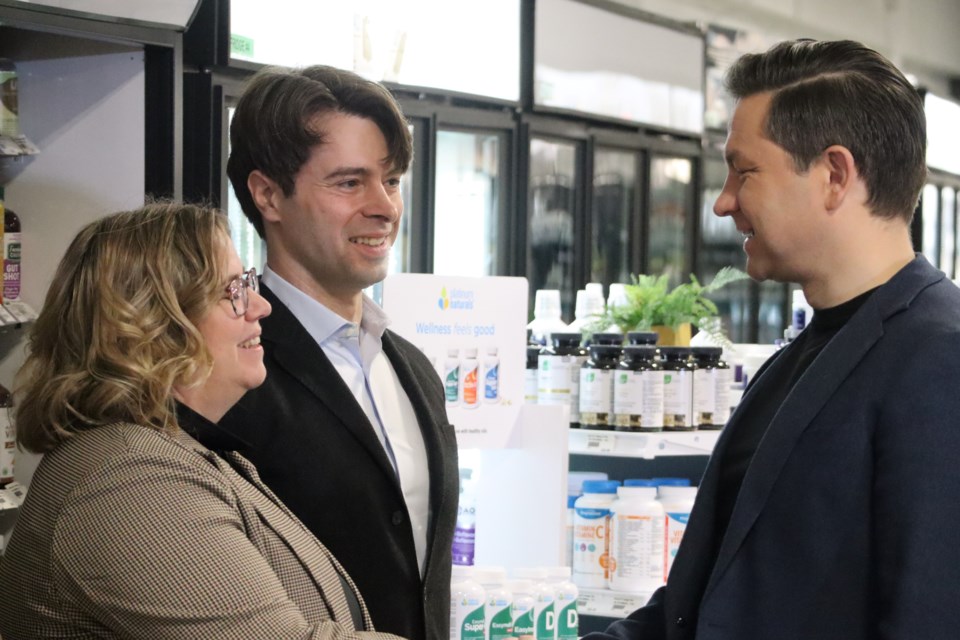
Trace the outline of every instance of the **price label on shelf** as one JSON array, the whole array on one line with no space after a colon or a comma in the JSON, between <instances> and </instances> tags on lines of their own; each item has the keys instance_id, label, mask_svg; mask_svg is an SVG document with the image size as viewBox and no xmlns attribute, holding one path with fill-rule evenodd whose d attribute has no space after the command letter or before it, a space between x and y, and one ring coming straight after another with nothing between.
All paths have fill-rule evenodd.
<instances>
[{"instance_id":1,"label":"price label on shelf","mask_svg":"<svg viewBox=\"0 0 960 640\"><path fill-rule=\"evenodd\" d=\"M611 433L589 433L586 438L585 448L587 452L598 453L610 453L616 449L616 436Z\"/></svg>"},{"instance_id":2,"label":"price label on shelf","mask_svg":"<svg viewBox=\"0 0 960 640\"><path fill-rule=\"evenodd\" d=\"M587 588L580 590L578 601L578 612L583 615L589 615L619 618L625 617L637 609L645 605L650 597L651 593L628 593L603 589L591 589Z\"/></svg>"}]
</instances>

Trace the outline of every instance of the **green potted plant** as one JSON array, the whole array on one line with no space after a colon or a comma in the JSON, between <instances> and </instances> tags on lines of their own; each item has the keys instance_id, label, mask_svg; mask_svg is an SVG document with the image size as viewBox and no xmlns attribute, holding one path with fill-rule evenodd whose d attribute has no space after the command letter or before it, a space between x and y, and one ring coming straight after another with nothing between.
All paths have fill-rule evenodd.
<instances>
[{"instance_id":1,"label":"green potted plant","mask_svg":"<svg viewBox=\"0 0 960 640\"><path fill-rule=\"evenodd\" d=\"M591 328L596 330L616 324L623 331L656 331L660 336L660 345L689 345L692 331L690 326L696 326L720 344L730 343L720 328L717 305L706 296L729 284L749 277L746 273L733 267L723 267L708 285L704 285L691 273L689 282L680 284L669 291L668 276L636 275L631 277L632 283L625 286L626 302L609 308Z\"/></svg>"}]
</instances>

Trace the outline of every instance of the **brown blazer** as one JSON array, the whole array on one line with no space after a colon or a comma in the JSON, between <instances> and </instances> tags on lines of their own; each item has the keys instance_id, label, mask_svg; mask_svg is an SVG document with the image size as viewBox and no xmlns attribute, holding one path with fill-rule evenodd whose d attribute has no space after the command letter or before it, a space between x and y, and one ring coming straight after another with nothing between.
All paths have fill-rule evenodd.
<instances>
[{"instance_id":1,"label":"brown blazer","mask_svg":"<svg viewBox=\"0 0 960 640\"><path fill-rule=\"evenodd\" d=\"M35 475L0 569L0 633L5 640L60 637L83 638L281 639L386 640L396 637L374 632L370 616L350 577L326 549L260 481L252 465L236 453L225 454L230 463L208 450L183 431L170 435L133 424L115 424L80 433L44 457ZM365 631L355 630L343 588L344 583L358 595Z\"/></svg>"}]
</instances>

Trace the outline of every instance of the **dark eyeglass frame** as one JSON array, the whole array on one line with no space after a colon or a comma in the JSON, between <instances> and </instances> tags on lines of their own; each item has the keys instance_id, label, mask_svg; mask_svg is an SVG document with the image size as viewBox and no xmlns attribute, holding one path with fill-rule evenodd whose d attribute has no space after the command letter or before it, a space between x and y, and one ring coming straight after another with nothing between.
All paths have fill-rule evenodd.
<instances>
[{"instance_id":1,"label":"dark eyeglass frame","mask_svg":"<svg viewBox=\"0 0 960 640\"><path fill-rule=\"evenodd\" d=\"M226 294L224 298L229 300L234 311L237 317L244 317L249 309L249 298L248 289L253 291L259 293L259 282L257 276L256 268L251 268L229 282L226 288Z\"/></svg>"}]
</instances>

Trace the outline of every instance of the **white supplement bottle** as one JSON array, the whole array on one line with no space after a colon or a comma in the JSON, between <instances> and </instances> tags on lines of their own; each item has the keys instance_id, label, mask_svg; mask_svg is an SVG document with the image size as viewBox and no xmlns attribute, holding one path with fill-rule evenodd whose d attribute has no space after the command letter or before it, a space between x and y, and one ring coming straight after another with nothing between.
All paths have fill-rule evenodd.
<instances>
[{"instance_id":1,"label":"white supplement bottle","mask_svg":"<svg viewBox=\"0 0 960 640\"><path fill-rule=\"evenodd\" d=\"M668 575L686 528L696 495L697 487L660 485L658 489L659 500L665 513L666 535L665 556L666 554L665 579Z\"/></svg>"},{"instance_id":2,"label":"white supplement bottle","mask_svg":"<svg viewBox=\"0 0 960 640\"><path fill-rule=\"evenodd\" d=\"M451 576L450 611L450 640L485 640L485 611L484 607L485 593L483 588L474 580L472 567L453 565Z\"/></svg>"},{"instance_id":3,"label":"white supplement bottle","mask_svg":"<svg viewBox=\"0 0 960 640\"><path fill-rule=\"evenodd\" d=\"M445 399L448 406L458 405L460 393L460 367L459 350L451 347L448 351L443 370L442 380L444 387Z\"/></svg>"},{"instance_id":4,"label":"white supplement bottle","mask_svg":"<svg viewBox=\"0 0 960 640\"><path fill-rule=\"evenodd\" d=\"M500 398L500 371L499 367L500 363L497 347L488 347L487 351L487 355L483 362L482 392L483 402L491 404L495 404L499 402Z\"/></svg>"},{"instance_id":5,"label":"white supplement bottle","mask_svg":"<svg viewBox=\"0 0 960 640\"><path fill-rule=\"evenodd\" d=\"M532 595L534 599L534 633L536 640L555 640L556 629L555 625L554 594L552 587L546 583L546 571L541 568L516 568L513 573L516 578L528 580L532 583Z\"/></svg>"},{"instance_id":6,"label":"white supplement bottle","mask_svg":"<svg viewBox=\"0 0 960 640\"><path fill-rule=\"evenodd\" d=\"M464 349L465 356L461 364L460 375L462 382L462 393L461 397L464 408L476 408L480 400L480 382L479 361L477 358L477 349L473 347Z\"/></svg>"},{"instance_id":7,"label":"white supplement bottle","mask_svg":"<svg viewBox=\"0 0 960 640\"><path fill-rule=\"evenodd\" d=\"M577 640L579 627L577 604L579 596L579 591L576 585L570 580L571 570L569 566L546 567L548 585L552 587L554 594L554 606L556 625L556 640Z\"/></svg>"},{"instance_id":8,"label":"white supplement bottle","mask_svg":"<svg viewBox=\"0 0 960 640\"><path fill-rule=\"evenodd\" d=\"M485 590L485 618L486 640L506 640L513 637L512 594L506 587L506 572L503 567L493 566L475 566L474 571L474 578Z\"/></svg>"},{"instance_id":9,"label":"white supplement bottle","mask_svg":"<svg viewBox=\"0 0 960 640\"><path fill-rule=\"evenodd\" d=\"M611 507L610 576L609 587L614 590L635 593L652 592L663 584L665 572L665 517L663 507L657 500L657 488L652 486L623 486L617 489L618 498Z\"/></svg>"},{"instance_id":10,"label":"white supplement bottle","mask_svg":"<svg viewBox=\"0 0 960 640\"><path fill-rule=\"evenodd\" d=\"M511 609L511 613L513 620L513 636L519 640L535 640L534 608L535 610L534 585L530 580L515 579L507 582L506 587L511 593L513 597L513 603Z\"/></svg>"},{"instance_id":11,"label":"white supplement bottle","mask_svg":"<svg viewBox=\"0 0 960 640\"><path fill-rule=\"evenodd\" d=\"M609 528L610 506L615 499L619 481L588 481L583 482L583 495L578 498L575 504L573 563L573 580L579 587L598 588L606 588L609 576Z\"/></svg>"}]
</instances>

